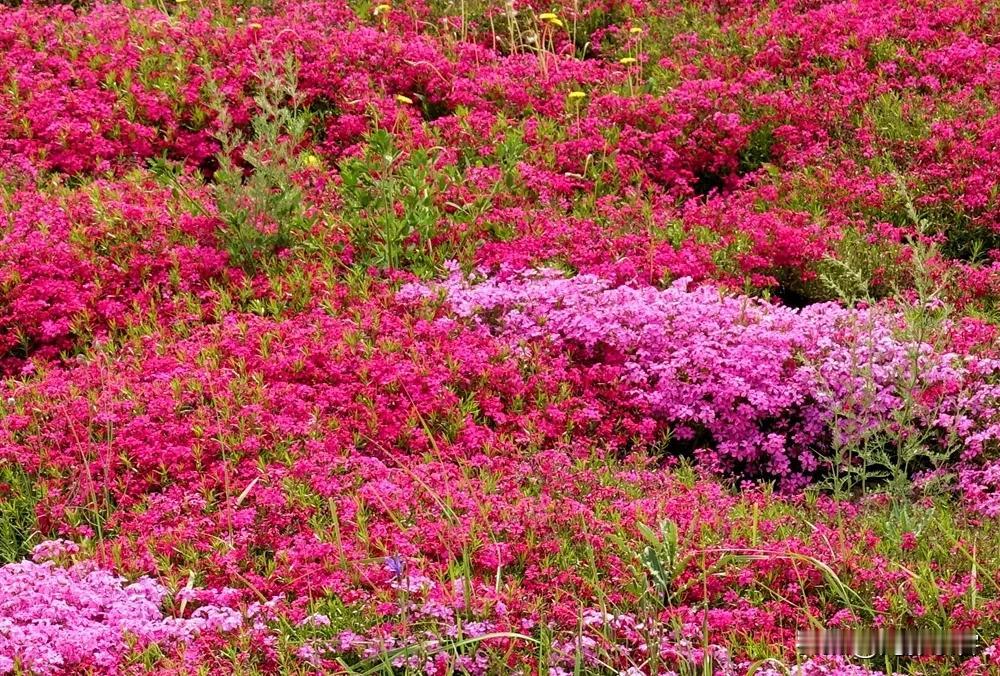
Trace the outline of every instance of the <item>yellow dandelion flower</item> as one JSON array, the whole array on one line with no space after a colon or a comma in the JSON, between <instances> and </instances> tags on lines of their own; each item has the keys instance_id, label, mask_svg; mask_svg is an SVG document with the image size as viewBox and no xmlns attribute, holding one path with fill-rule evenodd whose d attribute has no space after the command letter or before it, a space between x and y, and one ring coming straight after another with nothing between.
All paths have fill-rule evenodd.
<instances>
[{"instance_id":1,"label":"yellow dandelion flower","mask_svg":"<svg viewBox=\"0 0 1000 676\"><path fill-rule=\"evenodd\" d=\"M409 105L413 104L413 100L407 96L400 94L396 94L395 98L398 102Z\"/></svg>"},{"instance_id":2,"label":"yellow dandelion flower","mask_svg":"<svg viewBox=\"0 0 1000 676\"><path fill-rule=\"evenodd\" d=\"M543 13L538 16L539 20L544 21L551 21L557 19L557 15L553 13L547 12L548 13Z\"/></svg>"},{"instance_id":3,"label":"yellow dandelion flower","mask_svg":"<svg viewBox=\"0 0 1000 676\"><path fill-rule=\"evenodd\" d=\"M636 34L641 33L643 29L642 28L637 26L634 26L629 29L630 34Z\"/></svg>"},{"instance_id":4,"label":"yellow dandelion flower","mask_svg":"<svg viewBox=\"0 0 1000 676\"><path fill-rule=\"evenodd\" d=\"M585 98L586 95L585 92L577 90L578 91L572 91L568 94L568 98L577 100Z\"/></svg>"},{"instance_id":5,"label":"yellow dandelion flower","mask_svg":"<svg viewBox=\"0 0 1000 676\"><path fill-rule=\"evenodd\" d=\"M311 153L308 153L303 158L303 163L306 167L315 169L322 166L322 162L319 157Z\"/></svg>"},{"instance_id":6,"label":"yellow dandelion flower","mask_svg":"<svg viewBox=\"0 0 1000 676\"><path fill-rule=\"evenodd\" d=\"M623 65L628 65L635 64L637 60L633 57L624 57L619 60L619 63Z\"/></svg>"},{"instance_id":7,"label":"yellow dandelion flower","mask_svg":"<svg viewBox=\"0 0 1000 676\"><path fill-rule=\"evenodd\" d=\"M564 26L563 22L559 19L558 18L554 18L549 21L549 23L558 27L562 27Z\"/></svg>"}]
</instances>

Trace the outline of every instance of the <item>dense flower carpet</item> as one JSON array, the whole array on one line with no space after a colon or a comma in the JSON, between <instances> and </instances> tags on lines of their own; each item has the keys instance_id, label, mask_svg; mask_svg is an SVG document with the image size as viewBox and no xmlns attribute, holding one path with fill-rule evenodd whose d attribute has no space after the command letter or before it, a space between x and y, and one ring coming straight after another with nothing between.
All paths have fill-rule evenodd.
<instances>
[{"instance_id":1,"label":"dense flower carpet","mask_svg":"<svg viewBox=\"0 0 1000 676\"><path fill-rule=\"evenodd\" d=\"M978 0L342 0L126 0L0 5L0 674L575 674L652 675L989 674L1000 667L1000 5ZM796 630L840 627L978 631L982 650L973 656L797 654Z\"/></svg>"}]
</instances>

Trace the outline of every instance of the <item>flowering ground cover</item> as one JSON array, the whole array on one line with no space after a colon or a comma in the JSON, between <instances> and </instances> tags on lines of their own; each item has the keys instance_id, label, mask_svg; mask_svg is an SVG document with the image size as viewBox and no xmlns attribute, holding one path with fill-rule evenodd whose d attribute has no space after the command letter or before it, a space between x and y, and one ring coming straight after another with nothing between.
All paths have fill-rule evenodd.
<instances>
[{"instance_id":1,"label":"flowering ground cover","mask_svg":"<svg viewBox=\"0 0 1000 676\"><path fill-rule=\"evenodd\" d=\"M1000 9L980 0L770 0L418 0L381 4L351 0L134 0L0 6L0 674L747 674L1000 673L1000 18ZM797 628L898 627L979 631L984 649L975 657L854 658L796 655Z\"/></svg>"}]
</instances>

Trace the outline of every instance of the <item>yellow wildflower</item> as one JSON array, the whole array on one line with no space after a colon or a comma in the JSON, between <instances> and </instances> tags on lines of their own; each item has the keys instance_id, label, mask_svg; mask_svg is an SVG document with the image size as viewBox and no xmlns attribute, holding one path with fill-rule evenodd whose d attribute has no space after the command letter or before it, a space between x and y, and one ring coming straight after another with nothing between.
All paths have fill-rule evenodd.
<instances>
[{"instance_id":1,"label":"yellow wildflower","mask_svg":"<svg viewBox=\"0 0 1000 676\"><path fill-rule=\"evenodd\" d=\"M585 92L576 90L578 91L572 91L568 94L568 98L573 99L582 99L586 96Z\"/></svg>"},{"instance_id":2,"label":"yellow wildflower","mask_svg":"<svg viewBox=\"0 0 1000 676\"><path fill-rule=\"evenodd\" d=\"M549 13L543 13L538 16L539 20L544 21L551 21L557 19L557 15L553 13L547 12Z\"/></svg>"},{"instance_id":3,"label":"yellow wildflower","mask_svg":"<svg viewBox=\"0 0 1000 676\"><path fill-rule=\"evenodd\" d=\"M409 105L413 104L413 100L407 96L400 94L396 94L395 98L398 102Z\"/></svg>"},{"instance_id":4,"label":"yellow wildflower","mask_svg":"<svg viewBox=\"0 0 1000 676\"><path fill-rule=\"evenodd\" d=\"M619 63L623 65L628 65L635 64L637 60L633 57L624 57L619 60Z\"/></svg>"}]
</instances>

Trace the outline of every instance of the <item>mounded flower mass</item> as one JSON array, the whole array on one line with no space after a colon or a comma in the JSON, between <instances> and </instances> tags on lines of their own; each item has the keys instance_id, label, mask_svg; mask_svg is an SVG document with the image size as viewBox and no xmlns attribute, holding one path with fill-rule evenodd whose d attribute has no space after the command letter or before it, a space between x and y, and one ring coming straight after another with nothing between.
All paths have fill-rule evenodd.
<instances>
[{"instance_id":1,"label":"mounded flower mass","mask_svg":"<svg viewBox=\"0 0 1000 676\"><path fill-rule=\"evenodd\" d=\"M993 673L1000 634L1000 423L998 137L1000 15L979 2L599 1L444 3L180 2L9 3L0 14L0 673L453 673L738 674ZM985 649L971 659L926 656L894 661L796 654L795 629L814 626L978 630Z\"/></svg>"}]
</instances>

